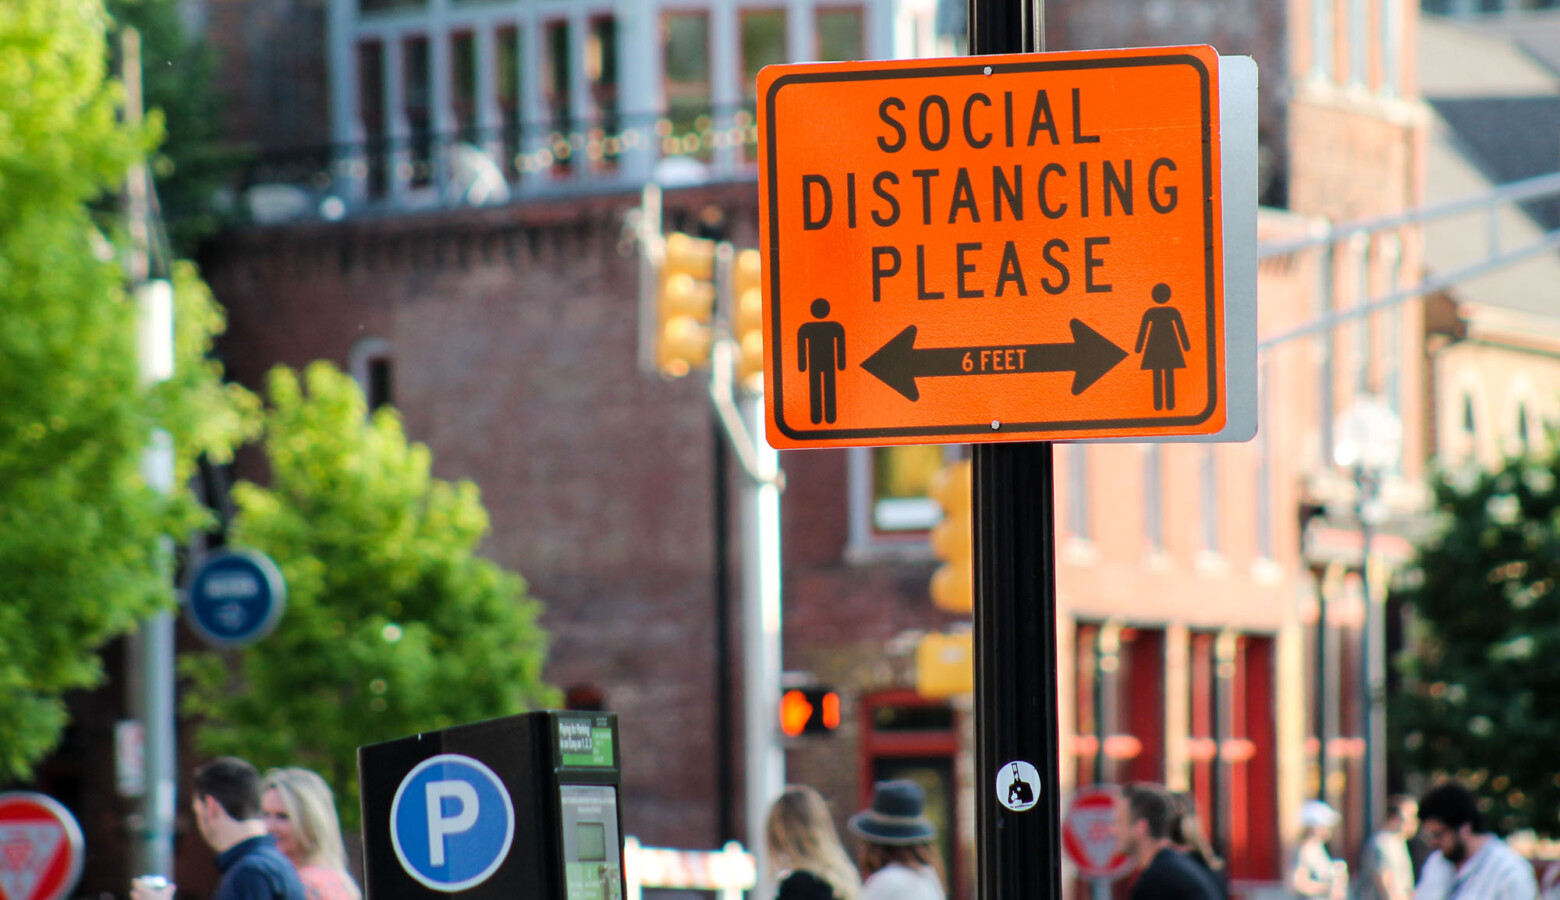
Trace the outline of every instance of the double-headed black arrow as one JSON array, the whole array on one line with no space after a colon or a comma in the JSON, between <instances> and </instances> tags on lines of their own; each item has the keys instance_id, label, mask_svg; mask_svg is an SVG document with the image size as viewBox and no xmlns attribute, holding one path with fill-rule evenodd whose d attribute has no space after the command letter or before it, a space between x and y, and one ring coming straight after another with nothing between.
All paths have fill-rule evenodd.
<instances>
[{"instance_id":1,"label":"double-headed black arrow","mask_svg":"<svg viewBox=\"0 0 1560 900\"><path fill-rule=\"evenodd\" d=\"M963 376L1073 371L1072 394L1079 395L1127 356L1126 352L1076 318L1070 321L1073 342L1065 343L939 348L918 348L914 346L918 326L910 325L861 363L861 367L913 402L920 399L916 379L922 377Z\"/></svg>"}]
</instances>

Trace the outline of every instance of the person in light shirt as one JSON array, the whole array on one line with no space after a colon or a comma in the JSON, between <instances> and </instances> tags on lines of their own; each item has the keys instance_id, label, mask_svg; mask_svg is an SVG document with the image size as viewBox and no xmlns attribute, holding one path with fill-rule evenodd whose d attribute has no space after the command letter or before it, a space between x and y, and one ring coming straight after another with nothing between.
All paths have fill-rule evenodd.
<instances>
[{"instance_id":1,"label":"person in light shirt","mask_svg":"<svg viewBox=\"0 0 1560 900\"><path fill-rule=\"evenodd\" d=\"M1421 832L1433 852L1425 862L1413 900L1537 900L1538 888L1533 865L1487 829L1473 792L1461 784L1449 782L1429 790L1419 801Z\"/></svg>"}]
</instances>

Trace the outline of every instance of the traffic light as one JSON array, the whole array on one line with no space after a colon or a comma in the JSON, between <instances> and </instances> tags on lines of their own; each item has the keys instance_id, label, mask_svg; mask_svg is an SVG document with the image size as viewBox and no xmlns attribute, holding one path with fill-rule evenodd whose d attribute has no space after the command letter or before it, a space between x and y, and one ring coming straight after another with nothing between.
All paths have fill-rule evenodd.
<instances>
[{"instance_id":1,"label":"traffic light","mask_svg":"<svg viewBox=\"0 0 1560 900\"><path fill-rule=\"evenodd\" d=\"M810 686L786 689L782 695L779 709L781 730L786 737L798 737L803 735L832 733L841 722L840 697L832 688L821 686Z\"/></svg>"},{"instance_id":2,"label":"traffic light","mask_svg":"<svg viewBox=\"0 0 1560 900\"><path fill-rule=\"evenodd\" d=\"M762 375L764 363L763 354L761 257L758 250L741 250L736 256L733 268L733 337L739 348L736 377L739 384L750 386L755 378Z\"/></svg>"},{"instance_id":3,"label":"traffic light","mask_svg":"<svg viewBox=\"0 0 1560 900\"><path fill-rule=\"evenodd\" d=\"M973 692L973 633L967 630L948 633L929 632L917 643L915 655L915 682L917 693L926 698L945 698Z\"/></svg>"},{"instance_id":4,"label":"traffic light","mask_svg":"<svg viewBox=\"0 0 1560 900\"><path fill-rule=\"evenodd\" d=\"M693 368L707 365L712 341L711 321L714 315L715 297L714 274L715 242L676 232L666 235L664 256L660 268L657 298L657 365L662 373L674 377L686 376Z\"/></svg>"},{"instance_id":5,"label":"traffic light","mask_svg":"<svg viewBox=\"0 0 1560 900\"><path fill-rule=\"evenodd\" d=\"M935 571L931 579L930 592L935 606L948 612L969 613L973 608L972 484L970 460L960 460L948 464L933 475L929 490L930 497L942 507L943 519L931 530L930 541L934 554L945 563Z\"/></svg>"}]
</instances>

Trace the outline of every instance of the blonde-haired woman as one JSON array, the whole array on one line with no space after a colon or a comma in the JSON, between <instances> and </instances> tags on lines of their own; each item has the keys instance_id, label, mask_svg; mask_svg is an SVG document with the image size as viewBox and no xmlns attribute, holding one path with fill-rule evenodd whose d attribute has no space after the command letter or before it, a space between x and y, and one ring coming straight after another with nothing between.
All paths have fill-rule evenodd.
<instances>
[{"instance_id":1,"label":"blonde-haired woman","mask_svg":"<svg viewBox=\"0 0 1560 900\"><path fill-rule=\"evenodd\" d=\"M859 877L841 843L825 802L815 789L804 786L788 786L771 807L766 824L766 842L771 868L780 875L776 900L857 900L860 888Z\"/></svg>"},{"instance_id":2,"label":"blonde-haired woman","mask_svg":"<svg viewBox=\"0 0 1560 900\"><path fill-rule=\"evenodd\" d=\"M292 861L304 886L306 900L361 900L361 892L347 871L345 852L332 792L324 779L314 772L300 768L281 768L268 771L262 784L262 808L268 831L275 837L278 849Z\"/></svg>"}]
</instances>

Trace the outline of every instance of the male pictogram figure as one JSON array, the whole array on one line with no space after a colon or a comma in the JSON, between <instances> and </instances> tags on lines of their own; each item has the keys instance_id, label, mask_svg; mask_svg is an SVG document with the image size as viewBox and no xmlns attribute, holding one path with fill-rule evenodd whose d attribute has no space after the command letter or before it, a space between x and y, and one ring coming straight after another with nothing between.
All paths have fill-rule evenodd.
<instances>
[{"instance_id":1,"label":"male pictogram figure","mask_svg":"<svg viewBox=\"0 0 1560 900\"><path fill-rule=\"evenodd\" d=\"M1167 284L1161 283L1154 286L1151 293L1153 301L1161 306L1149 308L1143 315L1134 351L1143 354L1140 369L1153 371L1154 406L1156 410L1169 409L1175 408L1174 370L1187 367L1181 349L1189 351L1191 347L1185 324L1179 311L1166 305L1171 298L1171 290Z\"/></svg>"},{"instance_id":2,"label":"male pictogram figure","mask_svg":"<svg viewBox=\"0 0 1560 900\"><path fill-rule=\"evenodd\" d=\"M810 377L810 417L813 424L836 422L836 371L843 371L846 365L844 328L839 322L825 321L831 310L827 299L817 298L811 305L811 312L816 321L805 323L798 328L798 371L808 372Z\"/></svg>"}]
</instances>

